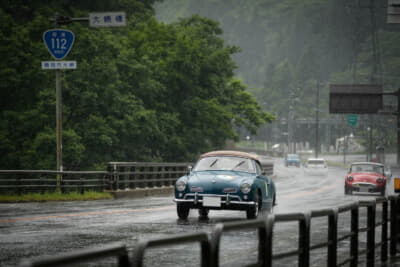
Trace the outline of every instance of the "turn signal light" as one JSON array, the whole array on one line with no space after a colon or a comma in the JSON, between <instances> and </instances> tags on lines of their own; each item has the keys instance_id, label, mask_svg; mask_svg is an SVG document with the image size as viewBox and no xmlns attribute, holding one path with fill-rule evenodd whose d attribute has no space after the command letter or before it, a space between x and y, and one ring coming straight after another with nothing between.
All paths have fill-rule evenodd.
<instances>
[{"instance_id":1,"label":"turn signal light","mask_svg":"<svg viewBox=\"0 0 400 267\"><path fill-rule=\"evenodd\" d=\"M395 178L394 181L394 189L395 193L400 193L400 178Z\"/></svg>"}]
</instances>

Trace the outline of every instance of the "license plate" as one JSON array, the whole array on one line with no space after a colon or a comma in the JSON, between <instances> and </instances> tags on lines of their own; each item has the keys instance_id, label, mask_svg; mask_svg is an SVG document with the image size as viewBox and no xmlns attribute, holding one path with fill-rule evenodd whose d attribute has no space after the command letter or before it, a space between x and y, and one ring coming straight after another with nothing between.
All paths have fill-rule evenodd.
<instances>
[{"instance_id":1,"label":"license plate","mask_svg":"<svg viewBox=\"0 0 400 267\"><path fill-rule=\"evenodd\" d=\"M361 186L359 190L361 192L369 192L369 188L367 187L365 187Z\"/></svg>"},{"instance_id":2,"label":"license plate","mask_svg":"<svg viewBox=\"0 0 400 267\"><path fill-rule=\"evenodd\" d=\"M221 198L219 197L203 197L203 206L208 207L221 207Z\"/></svg>"}]
</instances>

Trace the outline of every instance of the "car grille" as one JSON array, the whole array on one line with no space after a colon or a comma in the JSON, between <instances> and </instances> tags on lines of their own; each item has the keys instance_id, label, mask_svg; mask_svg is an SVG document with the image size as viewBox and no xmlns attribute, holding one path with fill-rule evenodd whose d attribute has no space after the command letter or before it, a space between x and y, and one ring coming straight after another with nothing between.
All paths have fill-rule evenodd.
<instances>
[{"instance_id":1,"label":"car grille","mask_svg":"<svg viewBox=\"0 0 400 267\"><path fill-rule=\"evenodd\" d=\"M237 193L237 188L224 188L223 191L225 193Z\"/></svg>"},{"instance_id":2,"label":"car grille","mask_svg":"<svg viewBox=\"0 0 400 267\"><path fill-rule=\"evenodd\" d=\"M193 192L203 192L204 191L202 187L200 187L192 186L190 191Z\"/></svg>"}]
</instances>

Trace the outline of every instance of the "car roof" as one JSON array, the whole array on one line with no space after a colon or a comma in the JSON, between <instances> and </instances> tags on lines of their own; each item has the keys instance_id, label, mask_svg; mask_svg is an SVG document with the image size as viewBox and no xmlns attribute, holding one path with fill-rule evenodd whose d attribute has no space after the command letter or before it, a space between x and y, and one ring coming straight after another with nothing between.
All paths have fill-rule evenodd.
<instances>
[{"instance_id":1,"label":"car roof","mask_svg":"<svg viewBox=\"0 0 400 267\"><path fill-rule=\"evenodd\" d=\"M261 164L259 160L257 155L248 153L246 152L239 151L225 150L220 150L216 151L213 151L205 153L200 156L200 158L203 158L213 156L231 156L242 157L252 159L256 161Z\"/></svg>"},{"instance_id":2,"label":"car roof","mask_svg":"<svg viewBox=\"0 0 400 267\"><path fill-rule=\"evenodd\" d=\"M384 165L380 163L370 162L354 162L350 165L357 165L364 164L371 165L380 166L384 166Z\"/></svg>"}]
</instances>

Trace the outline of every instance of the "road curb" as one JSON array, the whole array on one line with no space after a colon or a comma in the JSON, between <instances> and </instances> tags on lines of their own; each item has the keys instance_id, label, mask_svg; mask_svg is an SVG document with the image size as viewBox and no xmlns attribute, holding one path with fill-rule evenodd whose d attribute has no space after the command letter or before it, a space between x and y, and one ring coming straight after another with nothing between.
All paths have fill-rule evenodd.
<instances>
[{"instance_id":1,"label":"road curb","mask_svg":"<svg viewBox=\"0 0 400 267\"><path fill-rule=\"evenodd\" d=\"M153 196L167 196L172 194L174 189L174 186L171 186L167 187L163 187L147 188L129 189L127 190L105 191L113 195L113 197L117 199L122 198L139 198Z\"/></svg>"}]
</instances>

